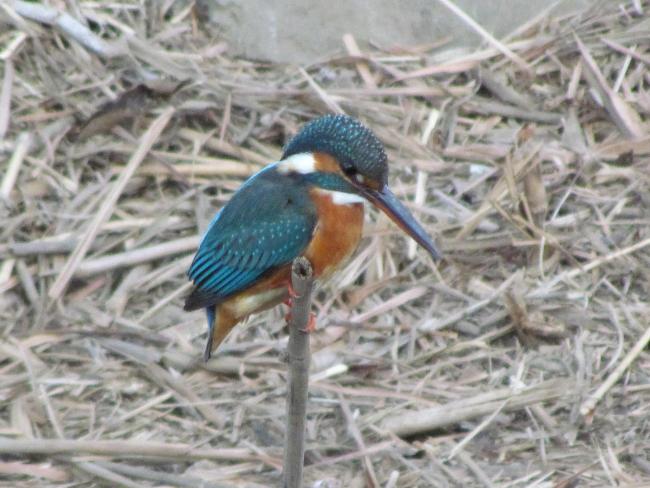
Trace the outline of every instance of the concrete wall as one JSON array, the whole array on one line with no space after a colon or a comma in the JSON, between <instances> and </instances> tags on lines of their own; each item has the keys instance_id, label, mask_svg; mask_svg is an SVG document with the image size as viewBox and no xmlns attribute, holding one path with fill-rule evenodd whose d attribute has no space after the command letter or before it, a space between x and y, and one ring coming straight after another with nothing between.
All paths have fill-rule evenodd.
<instances>
[{"instance_id":1,"label":"concrete wall","mask_svg":"<svg viewBox=\"0 0 650 488\"><path fill-rule=\"evenodd\" d=\"M384 48L432 43L446 37L451 37L451 46L471 46L480 43L480 38L437 0L319 0L203 0L203 6L208 8L214 29L230 43L232 54L259 60L294 63L309 63L343 51L341 38L344 33L351 32L361 45L371 41ZM556 12L583 7L597 0L564 0L559 2L548 0L454 0L457 5L490 32L498 37L504 36L526 21L557 3Z\"/></svg>"}]
</instances>

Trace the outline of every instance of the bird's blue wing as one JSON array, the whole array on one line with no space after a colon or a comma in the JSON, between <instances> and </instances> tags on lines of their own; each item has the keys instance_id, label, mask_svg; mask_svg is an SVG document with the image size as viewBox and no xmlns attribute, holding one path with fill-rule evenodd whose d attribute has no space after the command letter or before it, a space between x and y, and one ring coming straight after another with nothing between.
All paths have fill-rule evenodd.
<instances>
[{"instance_id":1,"label":"bird's blue wing","mask_svg":"<svg viewBox=\"0 0 650 488\"><path fill-rule=\"evenodd\" d=\"M306 188L280 174L272 167L264 170L248 180L217 215L208 228L188 272L189 276L196 286L185 303L185 309L192 310L216 304L225 298L254 284L262 275L287 264L300 255L310 242L316 223L316 212Z\"/></svg>"}]
</instances>

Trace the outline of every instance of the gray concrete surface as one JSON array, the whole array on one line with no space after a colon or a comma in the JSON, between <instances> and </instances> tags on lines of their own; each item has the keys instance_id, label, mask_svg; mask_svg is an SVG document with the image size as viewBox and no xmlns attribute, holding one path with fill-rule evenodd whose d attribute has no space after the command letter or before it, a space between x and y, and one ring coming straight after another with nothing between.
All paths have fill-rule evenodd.
<instances>
[{"instance_id":1,"label":"gray concrete surface","mask_svg":"<svg viewBox=\"0 0 650 488\"><path fill-rule=\"evenodd\" d=\"M362 46L370 41L384 48L432 43L447 37L451 38L450 46L474 46L480 44L480 38L437 0L324 0L320 1L282 0L203 0L203 5L209 11L210 21L218 33L229 42L231 54L266 61L296 63L310 63L344 51L341 39L344 33L351 32ZM512 32L515 28L556 3L561 11L583 7L597 0L563 0L559 2L548 0L455 0L455 4L462 9L495 36L500 37Z\"/></svg>"}]
</instances>

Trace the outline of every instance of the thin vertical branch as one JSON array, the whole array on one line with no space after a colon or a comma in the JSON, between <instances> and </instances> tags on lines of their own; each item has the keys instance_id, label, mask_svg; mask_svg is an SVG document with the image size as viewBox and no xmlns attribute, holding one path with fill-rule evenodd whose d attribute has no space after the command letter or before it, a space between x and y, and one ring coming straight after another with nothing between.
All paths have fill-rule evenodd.
<instances>
[{"instance_id":1,"label":"thin vertical branch","mask_svg":"<svg viewBox=\"0 0 650 488\"><path fill-rule=\"evenodd\" d=\"M309 319L313 281L312 267L309 261L302 256L293 261L292 270L292 286L297 295L293 301L289 324L290 334L288 348L288 364L289 370L287 400L287 423L285 443L283 478L283 487L288 488L300 488L302 484L302 478L304 459L304 440L310 359L309 334L306 330Z\"/></svg>"}]
</instances>

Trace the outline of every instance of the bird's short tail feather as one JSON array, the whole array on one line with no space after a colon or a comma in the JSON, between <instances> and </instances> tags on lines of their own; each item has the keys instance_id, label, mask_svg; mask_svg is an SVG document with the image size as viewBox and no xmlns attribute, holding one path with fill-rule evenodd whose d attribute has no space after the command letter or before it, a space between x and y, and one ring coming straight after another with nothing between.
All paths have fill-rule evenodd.
<instances>
[{"instance_id":1,"label":"bird's short tail feather","mask_svg":"<svg viewBox=\"0 0 650 488\"><path fill-rule=\"evenodd\" d=\"M213 349L218 347L232 329L237 324L237 319L223 307L213 305L205 308L208 324L208 334L206 346L204 353L204 361L209 361Z\"/></svg>"},{"instance_id":2,"label":"bird's short tail feather","mask_svg":"<svg viewBox=\"0 0 650 488\"><path fill-rule=\"evenodd\" d=\"M206 346L204 352L204 361L206 362L210 359L212 350L214 325L216 313L216 306L211 306L205 308L208 324L208 330L207 341Z\"/></svg>"}]
</instances>

